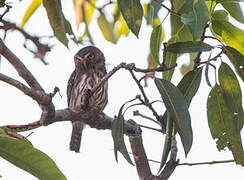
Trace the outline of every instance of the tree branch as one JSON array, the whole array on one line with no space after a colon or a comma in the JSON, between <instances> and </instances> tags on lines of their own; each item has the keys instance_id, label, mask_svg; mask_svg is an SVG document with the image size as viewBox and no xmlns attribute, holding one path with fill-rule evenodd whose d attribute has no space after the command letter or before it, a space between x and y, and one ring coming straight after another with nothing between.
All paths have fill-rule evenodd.
<instances>
[{"instance_id":1,"label":"tree branch","mask_svg":"<svg viewBox=\"0 0 244 180\"><path fill-rule=\"evenodd\" d=\"M18 73L20 77L22 77L30 87L35 89L37 90L44 91L38 82L28 69L26 67L14 53L9 49L8 48L4 43L0 37L0 54L2 54L14 67Z\"/></svg>"},{"instance_id":2,"label":"tree branch","mask_svg":"<svg viewBox=\"0 0 244 180\"><path fill-rule=\"evenodd\" d=\"M146 154L144 148L141 135L137 135L139 136L129 136L129 139L132 152L136 166L137 172L140 180L146 180L150 179L151 176L152 178L152 173L148 162Z\"/></svg>"},{"instance_id":3,"label":"tree branch","mask_svg":"<svg viewBox=\"0 0 244 180\"><path fill-rule=\"evenodd\" d=\"M83 122L88 125L92 128L101 129L111 129L114 119L108 116L95 107L90 107L86 109L82 108L85 105L83 104L73 109L66 108L68 109L55 110L55 107L52 102L52 98L59 90L55 88L54 92L50 94L46 94L40 85L34 77L24 65L5 45L0 38L0 52L14 67L22 78L26 81L30 88L16 80L13 79L5 75L0 74L0 80L1 80L17 88L23 92L27 95L31 97L39 103L42 110L42 113L39 121L33 124L38 126L38 124L46 126L53 123L57 122L66 121L79 121ZM124 134L128 135L138 174L141 180L163 179L159 176L152 175L151 171L145 151L142 141L141 131L140 126L133 121L129 120L124 122ZM143 95L144 90L140 85L133 72L133 71L145 73L158 71L159 72L165 71L175 67L173 66L168 68L163 66L157 68L149 69L144 69L136 68L134 64L129 64L121 63L106 75L95 87L91 89L86 98L90 98L97 89L101 86L117 71L122 68L129 70L131 72L132 76L137 83ZM169 177L178 163L172 157L165 167L164 172L168 174L164 175L161 174L162 178ZM145 101L141 100L146 105L160 118L157 114L152 107L152 103L150 103L144 92L144 97ZM171 148L171 153L173 151Z\"/></svg>"},{"instance_id":4,"label":"tree branch","mask_svg":"<svg viewBox=\"0 0 244 180\"><path fill-rule=\"evenodd\" d=\"M19 32L23 35L26 40L29 40L33 42L36 47L37 50L35 51L32 50L27 48L28 50L34 54L34 56L40 59L44 65L47 65L47 63L44 58L48 51L49 52L51 50L51 46L47 45L49 44L44 44L40 42L40 37L34 36L33 36L29 34L25 31L17 26L15 26L17 25L8 21L6 21L0 18L0 22L4 25L0 27L1 30L2 28L5 32L5 33L9 30L15 30ZM24 47L26 48L26 46L24 43Z\"/></svg>"},{"instance_id":5,"label":"tree branch","mask_svg":"<svg viewBox=\"0 0 244 180\"><path fill-rule=\"evenodd\" d=\"M178 166L188 165L188 166L203 165L211 165L216 164L227 163L231 163L236 161L234 160L222 160L220 161L216 161L204 162L190 163L179 163Z\"/></svg>"},{"instance_id":6,"label":"tree branch","mask_svg":"<svg viewBox=\"0 0 244 180\"><path fill-rule=\"evenodd\" d=\"M21 91L28 96L35 100L40 104L45 105L50 104L51 100L51 97L44 93L46 92L42 91L41 91L33 89L30 88L18 81L1 73L0 74L0 80L11 85L15 87Z\"/></svg>"}]
</instances>

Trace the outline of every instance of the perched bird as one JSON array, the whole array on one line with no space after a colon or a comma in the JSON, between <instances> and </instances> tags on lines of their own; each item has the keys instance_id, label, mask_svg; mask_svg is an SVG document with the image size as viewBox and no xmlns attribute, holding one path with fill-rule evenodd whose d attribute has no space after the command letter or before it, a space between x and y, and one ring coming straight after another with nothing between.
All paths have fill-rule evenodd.
<instances>
[{"instance_id":1,"label":"perched bird","mask_svg":"<svg viewBox=\"0 0 244 180\"><path fill-rule=\"evenodd\" d=\"M105 62L105 58L103 53L97 48L93 46L88 46L78 51L74 57L75 69L71 75L68 82L67 89L67 96L68 106L70 109L74 108L79 105L84 104L85 99L87 90L91 89L106 75ZM108 88L107 81L100 87L96 91L89 99L89 103L88 106L91 107L95 106L101 110L103 110L107 103L107 86ZM79 152L80 148L81 138L83 129L85 125L83 122L77 121L72 121L72 132L70 144L70 150L72 151Z\"/></svg>"}]
</instances>

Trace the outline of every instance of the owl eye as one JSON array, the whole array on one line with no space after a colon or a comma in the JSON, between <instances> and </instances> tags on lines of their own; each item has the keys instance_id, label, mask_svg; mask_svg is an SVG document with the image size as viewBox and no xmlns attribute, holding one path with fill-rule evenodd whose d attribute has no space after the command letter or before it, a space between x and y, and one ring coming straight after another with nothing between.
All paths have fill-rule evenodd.
<instances>
[{"instance_id":1,"label":"owl eye","mask_svg":"<svg viewBox=\"0 0 244 180\"><path fill-rule=\"evenodd\" d=\"M89 59L93 59L95 57L94 54L89 54L88 57Z\"/></svg>"},{"instance_id":2,"label":"owl eye","mask_svg":"<svg viewBox=\"0 0 244 180\"><path fill-rule=\"evenodd\" d=\"M82 61L81 60L81 58L75 57L75 60L78 62Z\"/></svg>"}]
</instances>

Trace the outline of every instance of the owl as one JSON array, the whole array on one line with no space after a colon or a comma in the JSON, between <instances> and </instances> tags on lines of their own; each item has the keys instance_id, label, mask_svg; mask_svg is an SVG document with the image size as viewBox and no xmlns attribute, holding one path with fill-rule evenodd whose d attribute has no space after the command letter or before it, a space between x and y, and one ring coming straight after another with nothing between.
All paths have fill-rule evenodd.
<instances>
[{"instance_id":1,"label":"owl","mask_svg":"<svg viewBox=\"0 0 244 180\"><path fill-rule=\"evenodd\" d=\"M67 90L67 98L68 108L72 109L80 105L85 103L86 94L87 90L91 90L94 86L100 82L102 78L106 75L105 63L105 59L104 55L101 50L93 46L88 46L78 51L74 57L75 69L72 73L68 81ZM102 111L105 107L107 103L108 99L107 89L108 85L106 81L102 86L97 89L89 99L88 106L91 107L95 106ZM80 148L82 133L85 125L84 122L78 121L72 121L72 133L70 143L70 150L72 151L79 152Z\"/></svg>"}]
</instances>

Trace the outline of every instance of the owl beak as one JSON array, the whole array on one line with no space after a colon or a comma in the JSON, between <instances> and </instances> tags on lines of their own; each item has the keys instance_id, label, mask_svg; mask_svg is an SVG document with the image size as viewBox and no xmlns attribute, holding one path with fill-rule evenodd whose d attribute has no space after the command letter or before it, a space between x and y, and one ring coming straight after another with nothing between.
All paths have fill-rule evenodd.
<instances>
[{"instance_id":1,"label":"owl beak","mask_svg":"<svg viewBox=\"0 0 244 180\"><path fill-rule=\"evenodd\" d=\"M87 68L87 60L85 59L83 59L82 62L85 68L86 70Z\"/></svg>"}]
</instances>

